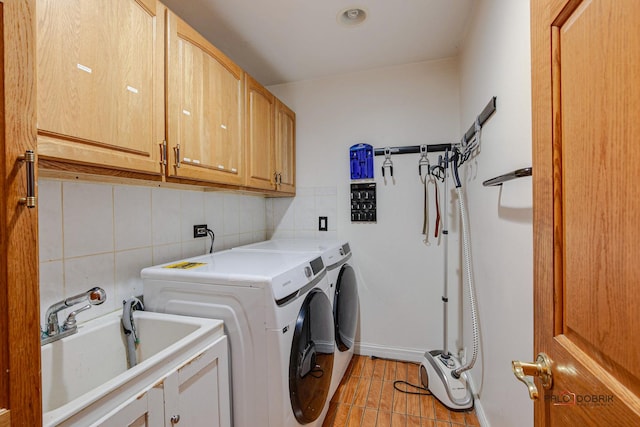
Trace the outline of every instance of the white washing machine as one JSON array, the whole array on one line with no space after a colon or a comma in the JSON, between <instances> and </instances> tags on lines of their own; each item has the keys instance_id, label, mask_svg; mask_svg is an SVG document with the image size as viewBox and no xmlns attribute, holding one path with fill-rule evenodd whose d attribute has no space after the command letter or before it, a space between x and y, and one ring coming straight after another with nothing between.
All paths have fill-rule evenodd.
<instances>
[{"instance_id":1,"label":"white washing machine","mask_svg":"<svg viewBox=\"0 0 640 427\"><path fill-rule=\"evenodd\" d=\"M142 270L145 307L151 311L220 319L224 321L230 349L233 422L234 427L296 427L301 425L320 426L327 412L335 351L332 307L326 293L328 287L327 274L321 256L298 253L271 253L224 251L148 268Z\"/></svg>"},{"instance_id":2,"label":"white washing machine","mask_svg":"<svg viewBox=\"0 0 640 427\"><path fill-rule=\"evenodd\" d=\"M274 239L238 247L233 250L250 251L279 252L284 253L289 252L312 253L321 255L328 273L329 287L329 296L333 309L336 345L337 349L334 360L333 376L330 389L330 397L334 394L347 369L354 352L355 336L357 330L359 305L357 280L353 266L348 263L352 255L349 243L345 241L310 239Z\"/></svg>"}]
</instances>

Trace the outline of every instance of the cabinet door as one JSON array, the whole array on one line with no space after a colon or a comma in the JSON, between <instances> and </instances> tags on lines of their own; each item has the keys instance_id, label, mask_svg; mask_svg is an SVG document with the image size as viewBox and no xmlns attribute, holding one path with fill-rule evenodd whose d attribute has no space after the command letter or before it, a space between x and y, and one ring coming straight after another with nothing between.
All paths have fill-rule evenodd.
<instances>
[{"instance_id":1,"label":"cabinet door","mask_svg":"<svg viewBox=\"0 0 640 427\"><path fill-rule=\"evenodd\" d=\"M159 163L161 144L164 138L162 118L163 84L162 25L157 21L155 0L74 0L70 1L50 0L37 0L37 85L38 152L41 159L53 159L123 170L136 171L160 175L163 166Z\"/></svg>"},{"instance_id":2,"label":"cabinet door","mask_svg":"<svg viewBox=\"0 0 640 427\"><path fill-rule=\"evenodd\" d=\"M159 427L164 425L163 417L164 413L163 391L161 386L157 386L140 395L131 399L121 406L92 425L92 427Z\"/></svg>"},{"instance_id":3,"label":"cabinet door","mask_svg":"<svg viewBox=\"0 0 640 427\"><path fill-rule=\"evenodd\" d=\"M273 190L276 182L274 139L275 103L275 97L254 79L245 73L246 96L245 100L246 104L247 138L247 186L255 188Z\"/></svg>"},{"instance_id":4,"label":"cabinet door","mask_svg":"<svg viewBox=\"0 0 640 427\"><path fill-rule=\"evenodd\" d=\"M244 181L243 161L242 104L243 91L242 70L228 58L172 12L167 13L167 35L168 39L167 66L168 74L167 103L168 145L172 154L167 176L228 184L242 185Z\"/></svg>"},{"instance_id":5,"label":"cabinet door","mask_svg":"<svg viewBox=\"0 0 640 427\"><path fill-rule=\"evenodd\" d=\"M38 210L20 202L27 194L27 162L19 160L26 150L35 151L36 130L35 25L35 0L0 0L0 185L2 196L0 204L0 351L0 408L6 408L7 412L0 409L0 426L40 426L42 421L40 361L41 354L39 334L37 329L39 325ZM37 197L37 186L33 186L34 194Z\"/></svg>"},{"instance_id":6,"label":"cabinet door","mask_svg":"<svg viewBox=\"0 0 640 427\"><path fill-rule=\"evenodd\" d=\"M168 376L164 382L165 416L165 426L171 426L176 424L188 426L231 427L231 415L227 341L226 335L207 349Z\"/></svg>"},{"instance_id":7,"label":"cabinet door","mask_svg":"<svg viewBox=\"0 0 640 427\"><path fill-rule=\"evenodd\" d=\"M295 117L295 113L280 101L276 99L276 128L275 139L276 161L277 185L277 190L281 192L295 194Z\"/></svg>"}]
</instances>

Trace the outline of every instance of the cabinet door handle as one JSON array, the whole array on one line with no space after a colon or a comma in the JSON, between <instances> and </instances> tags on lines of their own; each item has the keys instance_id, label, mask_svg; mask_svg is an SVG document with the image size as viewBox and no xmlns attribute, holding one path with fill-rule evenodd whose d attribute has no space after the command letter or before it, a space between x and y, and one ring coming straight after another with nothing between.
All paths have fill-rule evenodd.
<instances>
[{"instance_id":1,"label":"cabinet door handle","mask_svg":"<svg viewBox=\"0 0 640 427\"><path fill-rule=\"evenodd\" d=\"M170 421L172 425L178 424L180 421L180 415L173 415L172 417L171 415Z\"/></svg>"},{"instance_id":2,"label":"cabinet door handle","mask_svg":"<svg viewBox=\"0 0 640 427\"><path fill-rule=\"evenodd\" d=\"M161 156L160 163L162 166L166 166L167 162L167 147L166 140L163 141L163 142L159 144L160 146Z\"/></svg>"},{"instance_id":3,"label":"cabinet door handle","mask_svg":"<svg viewBox=\"0 0 640 427\"><path fill-rule=\"evenodd\" d=\"M35 164L36 156L33 150L26 150L24 155L18 157L18 161L24 161L26 165L26 188L27 186L26 197L19 198L19 203L24 205L28 208L32 208L36 207L37 203L37 199L35 195Z\"/></svg>"},{"instance_id":4,"label":"cabinet door handle","mask_svg":"<svg viewBox=\"0 0 640 427\"><path fill-rule=\"evenodd\" d=\"M180 144L177 144L174 148L174 150L176 158L176 162L175 166L176 168L180 168L181 163L180 156Z\"/></svg>"}]
</instances>

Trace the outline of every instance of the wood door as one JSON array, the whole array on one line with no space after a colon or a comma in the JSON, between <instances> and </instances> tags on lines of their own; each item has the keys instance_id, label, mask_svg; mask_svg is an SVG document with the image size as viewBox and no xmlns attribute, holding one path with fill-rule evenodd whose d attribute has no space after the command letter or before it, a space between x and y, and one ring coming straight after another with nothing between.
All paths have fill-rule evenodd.
<instances>
[{"instance_id":1,"label":"wood door","mask_svg":"<svg viewBox=\"0 0 640 427\"><path fill-rule=\"evenodd\" d=\"M186 178L203 181L240 185L244 183L242 118L243 112L243 92L242 69L234 63L170 10L167 14L167 61L168 79L167 101L168 146L171 160L167 172L170 177Z\"/></svg>"},{"instance_id":2,"label":"wood door","mask_svg":"<svg viewBox=\"0 0 640 427\"><path fill-rule=\"evenodd\" d=\"M163 171L159 160L164 136L162 118L163 62L162 27L156 18L156 0L85 0L79 1L37 0L37 66L38 84L37 99L38 113L39 155L44 159L66 160L70 162L161 175Z\"/></svg>"},{"instance_id":3,"label":"wood door","mask_svg":"<svg viewBox=\"0 0 640 427\"><path fill-rule=\"evenodd\" d=\"M640 426L640 293L637 286L640 273L640 186L636 182L640 160L640 30L640 3L636 0L534 0L532 4L532 22L534 197L534 278L535 351L546 353L552 361L553 386L543 394L541 383L537 383L540 396L535 404L535 420L537 426Z\"/></svg>"},{"instance_id":4,"label":"wood door","mask_svg":"<svg viewBox=\"0 0 640 427\"><path fill-rule=\"evenodd\" d=\"M42 424L40 359L37 208L28 208L18 200L26 195L25 163L17 159L28 150L36 150L36 112L35 108L36 92L35 63L35 0L0 0L0 135L0 187L2 195L0 209L0 407L9 409L12 424L16 426L38 426ZM0 411L0 425L6 425L9 415Z\"/></svg>"},{"instance_id":5,"label":"wood door","mask_svg":"<svg viewBox=\"0 0 640 427\"><path fill-rule=\"evenodd\" d=\"M274 148L275 128L275 96L249 75L245 73L246 101L247 167L247 180L246 185L254 188L271 190L275 189L275 152Z\"/></svg>"},{"instance_id":6,"label":"wood door","mask_svg":"<svg viewBox=\"0 0 640 427\"><path fill-rule=\"evenodd\" d=\"M290 194L295 194L295 144L296 120L295 113L280 101L276 99L276 129L275 138L277 187L278 191Z\"/></svg>"}]
</instances>

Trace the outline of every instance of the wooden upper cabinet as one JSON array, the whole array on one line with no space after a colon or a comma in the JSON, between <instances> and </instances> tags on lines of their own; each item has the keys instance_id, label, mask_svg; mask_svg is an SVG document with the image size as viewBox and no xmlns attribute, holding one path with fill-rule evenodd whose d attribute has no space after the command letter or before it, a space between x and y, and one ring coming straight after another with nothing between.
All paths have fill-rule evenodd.
<instances>
[{"instance_id":1,"label":"wooden upper cabinet","mask_svg":"<svg viewBox=\"0 0 640 427\"><path fill-rule=\"evenodd\" d=\"M156 15L156 0L85 0L79 1L37 0L37 85L38 152L41 159L49 159L159 175L163 173L160 161L162 142L164 138L163 107L163 17Z\"/></svg>"},{"instance_id":2,"label":"wooden upper cabinet","mask_svg":"<svg viewBox=\"0 0 640 427\"><path fill-rule=\"evenodd\" d=\"M276 182L274 141L275 137L275 97L251 76L245 73L245 80L246 94L245 98L246 106L247 158L247 186L259 189L274 190Z\"/></svg>"},{"instance_id":3,"label":"wooden upper cabinet","mask_svg":"<svg viewBox=\"0 0 640 427\"><path fill-rule=\"evenodd\" d=\"M295 113L249 75L245 73L245 86L247 149L247 178L246 185L252 188L270 190L285 194L295 194Z\"/></svg>"},{"instance_id":4,"label":"wooden upper cabinet","mask_svg":"<svg viewBox=\"0 0 640 427\"><path fill-rule=\"evenodd\" d=\"M167 176L207 182L240 185L244 184L243 131L243 94L242 69L174 14L167 11L167 132L168 158Z\"/></svg>"},{"instance_id":5,"label":"wooden upper cabinet","mask_svg":"<svg viewBox=\"0 0 640 427\"><path fill-rule=\"evenodd\" d=\"M296 121L295 113L279 100L276 100L276 120L275 124L276 128L275 137L276 167L276 182L277 190L281 192L295 194L295 135L296 129L295 125Z\"/></svg>"}]
</instances>

